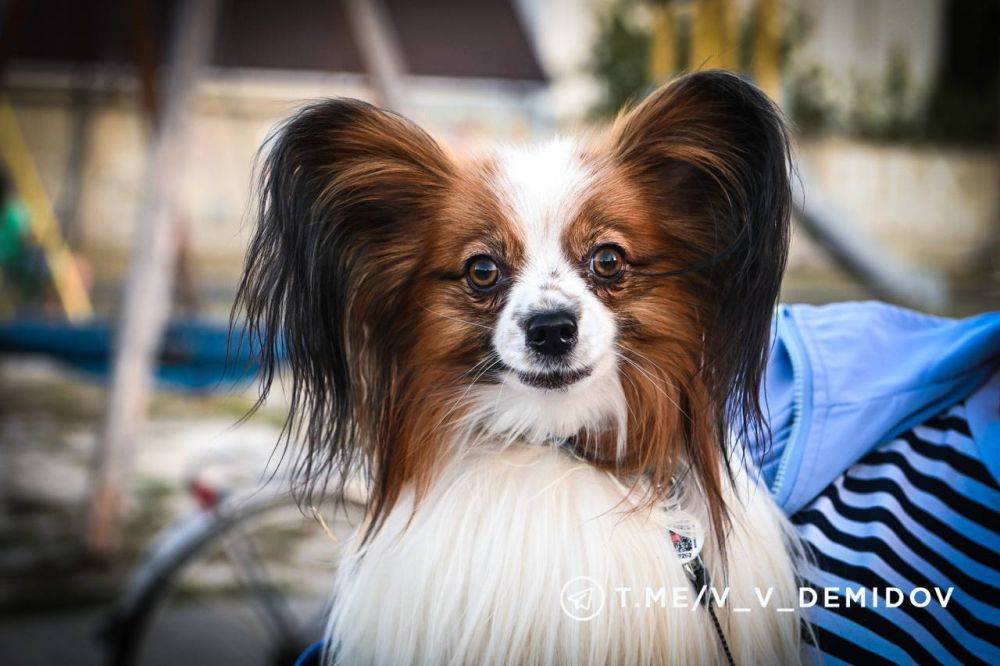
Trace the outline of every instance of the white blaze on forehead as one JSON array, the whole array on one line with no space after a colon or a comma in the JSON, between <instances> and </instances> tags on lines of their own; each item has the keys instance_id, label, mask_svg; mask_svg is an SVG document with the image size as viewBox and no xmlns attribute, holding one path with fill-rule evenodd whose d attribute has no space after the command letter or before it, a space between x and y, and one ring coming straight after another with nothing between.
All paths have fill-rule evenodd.
<instances>
[{"instance_id":1,"label":"white blaze on forehead","mask_svg":"<svg viewBox=\"0 0 1000 666\"><path fill-rule=\"evenodd\" d=\"M515 268L511 287L496 326L493 338L498 355L507 366L523 372L538 370L538 364L532 351L525 346L523 322L534 313L557 310L570 311L577 319L577 342L564 362L572 368L592 368L607 351L613 338L614 326L612 315L594 295L586 278L581 274L578 257L568 257L563 245L563 233L576 216L593 178L592 172L580 161L578 144L568 140L557 140L534 147L503 149L497 153L496 190L506 204L523 243L525 260Z\"/></svg>"},{"instance_id":2,"label":"white blaze on forehead","mask_svg":"<svg viewBox=\"0 0 1000 666\"><path fill-rule=\"evenodd\" d=\"M575 142L565 139L559 139L535 146L502 149L498 151L497 190L510 209L524 239L528 262L555 258L561 256L561 234L574 216L586 191L591 174L579 158L580 150Z\"/></svg>"},{"instance_id":3,"label":"white blaze on forehead","mask_svg":"<svg viewBox=\"0 0 1000 666\"><path fill-rule=\"evenodd\" d=\"M581 151L577 143L567 140L556 140L536 147L500 149L496 154L495 190L505 205L524 246L524 260L513 269L513 279L492 335L493 347L500 361L508 370L499 386L482 386L477 392L473 419L486 425L488 430L532 441L571 436L584 430L602 431L614 422L620 450L624 447L627 412L624 396L617 374L617 360L614 347L617 331L613 313L597 298L578 257L568 257L562 241L567 226L575 219L596 175L580 158ZM525 323L532 314L554 310L570 311L576 318L577 332L573 348L558 362L566 370L587 370L589 375L563 390L540 390L522 382L517 373L538 374L552 371L550 362L540 358L525 342Z\"/></svg>"},{"instance_id":4,"label":"white blaze on forehead","mask_svg":"<svg viewBox=\"0 0 1000 666\"><path fill-rule=\"evenodd\" d=\"M524 260L516 270L505 308L499 320L494 340L502 358L518 370L529 370L529 350L524 347L521 321L535 311L567 310L579 316L587 285L576 272L576 262L566 255L562 241L563 232L576 214L591 176L580 160L578 144L568 140L555 140L537 146L501 149L497 154L496 190L506 205L522 240L525 253ZM581 342L586 342L585 329L580 326ZM576 352L587 346L581 343Z\"/></svg>"}]
</instances>

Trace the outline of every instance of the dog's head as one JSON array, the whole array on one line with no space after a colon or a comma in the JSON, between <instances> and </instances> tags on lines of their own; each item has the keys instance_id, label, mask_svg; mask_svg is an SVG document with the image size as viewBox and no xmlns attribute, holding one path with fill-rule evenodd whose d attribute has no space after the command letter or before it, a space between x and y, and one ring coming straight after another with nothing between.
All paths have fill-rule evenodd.
<instances>
[{"instance_id":1,"label":"dog's head","mask_svg":"<svg viewBox=\"0 0 1000 666\"><path fill-rule=\"evenodd\" d=\"M250 335L263 346L265 396L283 354L292 374L290 431L302 435L306 447L298 468L312 483L361 465L372 483L373 525L377 525L407 484L425 490L440 462L456 446L473 446L483 437L539 442L569 441L581 455L628 478L648 478L654 493L666 493L672 478L689 470L707 497L717 528L724 517L720 476L732 432L739 438L763 427L758 397L772 315L787 252L789 207L788 142L778 111L760 90L728 73L706 72L686 76L653 93L595 141L558 140L535 148L505 148L465 161L454 159L423 131L399 116L355 100L330 100L303 109L274 135L262 177L260 221L250 247L238 303L245 307Z\"/></svg>"}]
</instances>

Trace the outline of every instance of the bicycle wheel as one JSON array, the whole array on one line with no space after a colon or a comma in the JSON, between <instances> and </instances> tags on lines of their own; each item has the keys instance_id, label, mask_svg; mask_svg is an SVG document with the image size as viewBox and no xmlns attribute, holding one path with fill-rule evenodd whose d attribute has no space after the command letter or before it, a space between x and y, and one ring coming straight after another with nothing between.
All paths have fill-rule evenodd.
<instances>
[{"instance_id":1,"label":"bicycle wheel","mask_svg":"<svg viewBox=\"0 0 1000 666\"><path fill-rule=\"evenodd\" d=\"M324 512L333 538L326 534L313 517L305 516L288 496L260 494L224 502L212 510L205 511L172 528L137 572L129 591L114 614L105 633L111 649L111 663L118 666L176 664L190 666L229 664L272 666L291 664L306 646L320 637L342 545L363 518L363 507L352 501L331 502L333 510Z\"/></svg>"}]
</instances>

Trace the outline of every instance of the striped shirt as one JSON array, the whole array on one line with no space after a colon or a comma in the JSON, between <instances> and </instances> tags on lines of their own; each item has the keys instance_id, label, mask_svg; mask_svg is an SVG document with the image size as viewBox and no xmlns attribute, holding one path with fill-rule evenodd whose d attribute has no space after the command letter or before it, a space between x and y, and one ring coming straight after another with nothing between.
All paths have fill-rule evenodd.
<instances>
[{"instance_id":1,"label":"striped shirt","mask_svg":"<svg viewBox=\"0 0 1000 666\"><path fill-rule=\"evenodd\" d=\"M971 436L963 402L868 453L791 519L816 558L816 569L807 574L803 586L816 589L818 601L810 611L821 660L827 663L1000 663L1000 488L982 461L978 445ZM898 588L891 600L903 602L897 608L886 607L885 588ZM824 589L839 588L828 608L824 605ZM856 597L862 588L866 595L864 608ZM849 605L844 590L852 590L855 597ZM913 591L924 587L930 596ZM874 606L873 588L879 595Z\"/></svg>"}]
</instances>

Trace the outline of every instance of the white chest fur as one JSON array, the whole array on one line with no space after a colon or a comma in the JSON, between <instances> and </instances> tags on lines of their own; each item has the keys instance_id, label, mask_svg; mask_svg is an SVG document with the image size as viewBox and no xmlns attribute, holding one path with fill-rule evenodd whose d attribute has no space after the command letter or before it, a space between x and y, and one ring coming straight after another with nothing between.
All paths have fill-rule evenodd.
<instances>
[{"instance_id":1,"label":"white chest fur","mask_svg":"<svg viewBox=\"0 0 1000 666\"><path fill-rule=\"evenodd\" d=\"M378 534L364 548L347 555L339 570L329 631L340 664L618 664L713 663L724 659L705 607L694 605L690 584L671 545L661 509L629 513L622 501L628 490L612 477L554 448L516 446L500 451L487 450L466 454L447 469L411 520L411 499L401 501ZM728 585L728 596L717 612L737 663L790 663L799 657L799 613L776 610L795 606L795 577L785 538L787 526L765 490L751 486L742 475L727 500L733 518L726 572L709 536L703 555L720 595ZM598 590L591 609L603 598L602 609L589 620L579 621L565 611L564 585L579 576L588 576ZM701 518L697 506L683 509Z\"/></svg>"}]
</instances>

